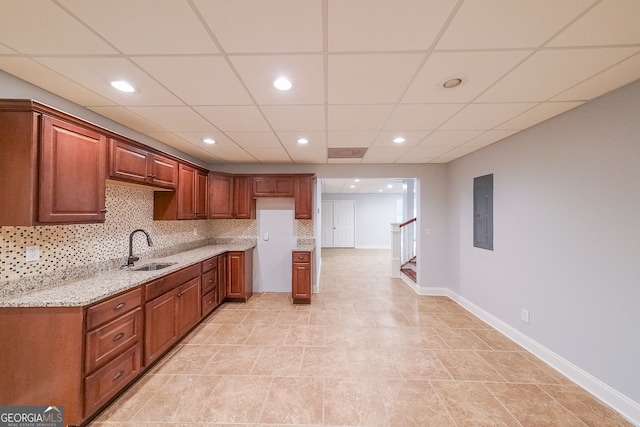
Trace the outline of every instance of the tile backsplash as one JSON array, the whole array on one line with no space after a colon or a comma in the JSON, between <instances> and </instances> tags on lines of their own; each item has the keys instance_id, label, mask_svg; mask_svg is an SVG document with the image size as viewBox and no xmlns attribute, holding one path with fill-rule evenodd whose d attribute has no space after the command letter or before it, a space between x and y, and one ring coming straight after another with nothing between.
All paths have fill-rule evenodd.
<instances>
[{"instance_id":1,"label":"tile backsplash","mask_svg":"<svg viewBox=\"0 0 640 427\"><path fill-rule=\"evenodd\" d=\"M124 260L128 254L129 234L134 230L140 228L147 230L152 237L154 246L148 247L145 237L140 232L134 236L134 254L144 256L174 247L196 247L212 242L226 243L233 239L257 238L256 220L215 220L153 221L153 189L106 183L106 216L104 224L61 225L26 227L0 227L0 287L7 283L31 276L46 275L63 270L84 268L88 265L117 260ZM313 239L312 220L298 220L297 225L298 239ZM28 246L38 246L40 250L40 260L26 263L25 251Z\"/></svg>"}]
</instances>

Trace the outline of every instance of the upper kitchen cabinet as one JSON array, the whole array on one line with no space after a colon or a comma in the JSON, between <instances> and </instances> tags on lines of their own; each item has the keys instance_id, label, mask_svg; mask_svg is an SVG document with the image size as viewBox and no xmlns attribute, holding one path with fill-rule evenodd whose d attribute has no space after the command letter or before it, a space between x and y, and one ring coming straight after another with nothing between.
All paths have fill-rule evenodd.
<instances>
[{"instance_id":1,"label":"upper kitchen cabinet","mask_svg":"<svg viewBox=\"0 0 640 427\"><path fill-rule=\"evenodd\" d=\"M313 189L315 180L313 175L301 175L299 176L295 176L293 180L294 189L295 209L294 216L295 214L295 219L313 219Z\"/></svg>"},{"instance_id":2,"label":"upper kitchen cabinet","mask_svg":"<svg viewBox=\"0 0 640 427\"><path fill-rule=\"evenodd\" d=\"M234 178L230 175L220 173L210 172L208 176L208 212L209 218L216 219L230 219L234 218L233 201L233 192Z\"/></svg>"},{"instance_id":3,"label":"upper kitchen cabinet","mask_svg":"<svg viewBox=\"0 0 640 427\"><path fill-rule=\"evenodd\" d=\"M171 189L176 188L178 177L178 162L172 159L150 151L136 145L112 138L109 142L109 178L129 182Z\"/></svg>"},{"instance_id":4,"label":"upper kitchen cabinet","mask_svg":"<svg viewBox=\"0 0 640 427\"><path fill-rule=\"evenodd\" d=\"M178 184L176 192L165 192L159 191L154 193L154 220L203 219L207 219L207 189L208 183L206 171L198 169L182 163L180 163L178 169Z\"/></svg>"},{"instance_id":5,"label":"upper kitchen cabinet","mask_svg":"<svg viewBox=\"0 0 640 427\"><path fill-rule=\"evenodd\" d=\"M25 226L42 224L81 223L105 222L105 194L107 138L98 128L32 100L1 100L0 105L0 145L3 151L0 161L0 181L4 189L0 196L0 226Z\"/></svg>"},{"instance_id":6,"label":"upper kitchen cabinet","mask_svg":"<svg viewBox=\"0 0 640 427\"><path fill-rule=\"evenodd\" d=\"M234 218L239 219L256 219L256 203L251 194L251 176L244 176L238 175L234 177Z\"/></svg>"},{"instance_id":7,"label":"upper kitchen cabinet","mask_svg":"<svg viewBox=\"0 0 640 427\"><path fill-rule=\"evenodd\" d=\"M266 175L264 176L257 176L253 177L253 197L294 197L293 182L293 178L290 176Z\"/></svg>"}]
</instances>

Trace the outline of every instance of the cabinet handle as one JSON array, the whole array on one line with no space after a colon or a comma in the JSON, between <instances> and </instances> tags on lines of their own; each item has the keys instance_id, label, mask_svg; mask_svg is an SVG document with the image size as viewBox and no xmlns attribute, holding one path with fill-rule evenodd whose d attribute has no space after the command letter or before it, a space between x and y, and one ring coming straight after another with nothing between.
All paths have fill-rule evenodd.
<instances>
[{"instance_id":1,"label":"cabinet handle","mask_svg":"<svg viewBox=\"0 0 640 427\"><path fill-rule=\"evenodd\" d=\"M120 370L112 379L112 381L115 381L119 379L124 374L124 370Z\"/></svg>"},{"instance_id":2,"label":"cabinet handle","mask_svg":"<svg viewBox=\"0 0 640 427\"><path fill-rule=\"evenodd\" d=\"M148 177L153 178L157 177L156 176L155 174L148 174Z\"/></svg>"},{"instance_id":3,"label":"cabinet handle","mask_svg":"<svg viewBox=\"0 0 640 427\"><path fill-rule=\"evenodd\" d=\"M105 208L103 209L101 209L100 212L102 213L106 213L107 211L107 209Z\"/></svg>"},{"instance_id":4,"label":"cabinet handle","mask_svg":"<svg viewBox=\"0 0 640 427\"><path fill-rule=\"evenodd\" d=\"M176 295L179 297L183 296L184 292L180 292Z\"/></svg>"},{"instance_id":5,"label":"cabinet handle","mask_svg":"<svg viewBox=\"0 0 640 427\"><path fill-rule=\"evenodd\" d=\"M123 308L126 304L127 303L122 302L118 304L112 309L115 311L117 311Z\"/></svg>"},{"instance_id":6,"label":"cabinet handle","mask_svg":"<svg viewBox=\"0 0 640 427\"><path fill-rule=\"evenodd\" d=\"M113 339L113 342L116 342L123 338L125 335L125 333L123 332L118 333Z\"/></svg>"}]
</instances>

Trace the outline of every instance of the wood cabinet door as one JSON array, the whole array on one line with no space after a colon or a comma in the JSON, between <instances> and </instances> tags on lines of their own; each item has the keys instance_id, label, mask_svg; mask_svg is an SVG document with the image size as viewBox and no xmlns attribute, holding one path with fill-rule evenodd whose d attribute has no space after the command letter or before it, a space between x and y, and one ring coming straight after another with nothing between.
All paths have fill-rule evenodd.
<instances>
[{"instance_id":1,"label":"wood cabinet door","mask_svg":"<svg viewBox=\"0 0 640 427\"><path fill-rule=\"evenodd\" d=\"M255 218L255 201L251 195L251 177L242 176L242 177L234 177L234 218L239 219L250 219Z\"/></svg>"},{"instance_id":2,"label":"wood cabinet door","mask_svg":"<svg viewBox=\"0 0 640 427\"><path fill-rule=\"evenodd\" d=\"M200 320L201 310L200 276L194 279L181 286L176 290L177 324L179 338Z\"/></svg>"},{"instance_id":3,"label":"wood cabinet door","mask_svg":"<svg viewBox=\"0 0 640 427\"><path fill-rule=\"evenodd\" d=\"M311 290L311 268L310 263L293 263L292 276L292 297L295 303L299 300L310 300Z\"/></svg>"},{"instance_id":4,"label":"wood cabinet door","mask_svg":"<svg viewBox=\"0 0 640 427\"><path fill-rule=\"evenodd\" d=\"M233 185L234 179L232 176L210 173L208 176L208 217L214 219L229 219L233 218Z\"/></svg>"},{"instance_id":5,"label":"wood cabinet door","mask_svg":"<svg viewBox=\"0 0 640 427\"><path fill-rule=\"evenodd\" d=\"M143 149L116 139L111 138L109 141L109 177L113 179L117 179L146 184L150 174L148 158L149 153Z\"/></svg>"},{"instance_id":6,"label":"wood cabinet door","mask_svg":"<svg viewBox=\"0 0 640 427\"><path fill-rule=\"evenodd\" d=\"M192 219L195 217L196 179L196 170L184 164L179 164L179 171L177 195L177 219Z\"/></svg>"},{"instance_id":7,"label":"wood cabinet door","mask_svg":"<svg viewBox=\"0 0 640 427\"><path fill-rule=\"evenodd\" d=\"M176 188L178 180L178 162L169 158L152 153L150 153L149 158L150 165L149 167L151 174L151 179L150 183L153 185L168 188Z\"/></svg>"},{"instance_id":8,"label":"wood cabinet door","mask_svg":"<svg viewBox=\"0 0 640 427\"><path fill-rule=\"evenodd\" d=\"M227 298L244 298L244 252L229 252L227 256L228 257L227 286Z\"/></svg>"},{"instance_id":9,"label":"wood cabinet door","mask_svg":"<svg viewBox=\"0 0 640 427\"><path fill-rule=\"evenodd\" d=\"M147 366L156 359L177 340L179 336L177 328L177 307L176 302L177 294L175 291L171 291L147 303L145 307L145 366Z\"/></svg>"},{"instance_id":10,"label":"wood cabinet door","mask_svg":"<svg viewBox=\"0 0 640 427\"><path fill-rule=\"evenodd\" d=\"M106 136L79 126L48 116L43 116L43 132L40 150L40 167L39 206L38 221L44 223L66 223L105 222L105 192L107 141Z\"/></svg>"},{"instance_id":11,"label":"wood cabinet door","mask_svg":"<svg viewBox=\"0 0 640 427\"><path fill-rule=\"evenodd\" d=\"M206 219L208 216L208 175L203 172L198 170L196 173L195 188L195 218Z\"/></svg>"},{"instance_id":12,"label":"wood cabinet door","mask_svg":"<svg viewBox=\"0 0 640 427\"><path fill-rule=\"evenodd\" d=\"M257 176L253 178L253 196L258 197L293 197L293 181L291 177L287 176Z\"/></svg>"},{"instance_id":13,"label":"wood cabinet door","mask_svg":"<svg viewBox=\"0 0 640 427\"><path fill-rule=\"evenodd\" d=\"M313 182L311 177L296 177L294 180L295 215L295 219L312 219L313 215Z\"/></svg>"}]
</instances>

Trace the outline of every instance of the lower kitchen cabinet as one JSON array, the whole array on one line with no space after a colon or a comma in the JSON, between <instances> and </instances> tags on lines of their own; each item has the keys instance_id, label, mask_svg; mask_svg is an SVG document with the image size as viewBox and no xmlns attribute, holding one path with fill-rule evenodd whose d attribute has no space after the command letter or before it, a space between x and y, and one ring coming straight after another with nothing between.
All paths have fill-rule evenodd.
<instances>
[{"instance_id":1,"label":"lower kitchen cabinet","mask_svg":"<svg viewBox=\"0 0 640 427\"><path fill-rule=\"evenodd\" d=\"M246 302L252 296L253 290L253 249L241 252L227 252L228 260L227 265L228 269L227 276L227 286L226 299L231 301Z\"/></svg>"},{"instance_id":2,"label":"lower kitchen cabinet","mask_svg":"<svg viewBox=\"0 0 640 427\"><path fill-rule=\"evenodd\" d=\"M292 295L293 303L298 304L310 304L312 292L312 275L311 252L305 251L292 251Z\"/></svg>"},{"instance_id":3,"label":"lower kitchen cabinet","mask_svg":"<svg viewBox=\"0 0 640 427\"><path fill-rule=\"evenodd\" d=\"M187 331L199 321L201 309L200 284L200 277L198 276L183 284L148 302L145 307L145 366L147 366L159 357L176 342Z\"/></svg>"}]
</instances>

